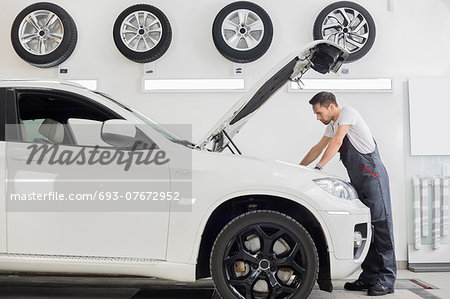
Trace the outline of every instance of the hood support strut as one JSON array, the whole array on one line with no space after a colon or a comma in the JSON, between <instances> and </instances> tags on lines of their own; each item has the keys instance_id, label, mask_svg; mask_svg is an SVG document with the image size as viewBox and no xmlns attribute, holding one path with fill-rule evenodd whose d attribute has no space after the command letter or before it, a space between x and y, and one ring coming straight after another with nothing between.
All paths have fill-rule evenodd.
<instances>
[{"instance_id":1,"label":"hood support strut","mask_svg":"<svg viewBox=\"0 0 450 299\"><path fill-rule=\"evenodd\" d=\"M229 141L229 142L225 147L229 148L232 153L235 154L235 153L230 145L231 144L235 150L236 150L239 155L242 155L241 151L239 149L230 137L228 133L224 129L215 135L213 139L215 140L213 151L216 151L218 147L222 148L218 151L222 151L223 149L222 147L224 135Z\"/></svg>"},{"instance_id":2,"label":"hood support strut","mask_svg":"<svg viewBox=\"0 0 450 299\"><path fill-rule=\"evenodd\" d=\"M230 142L239 154L240 155L242 155L241 151L240 151L236 145L224 129L223 132L224 134ZM227 145L227 147L232 151L233 155L234 153L231 147L230 148L230 144Z\"/></svg>"}]
</instances>

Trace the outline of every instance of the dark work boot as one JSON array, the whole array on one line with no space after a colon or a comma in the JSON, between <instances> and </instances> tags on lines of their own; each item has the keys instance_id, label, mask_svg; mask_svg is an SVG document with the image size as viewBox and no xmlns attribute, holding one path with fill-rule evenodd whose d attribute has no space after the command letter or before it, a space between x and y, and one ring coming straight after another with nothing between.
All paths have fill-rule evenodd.
<instances>
[{"instance_id":1,"label":"dark work boot","mask_svg":"<svg viewBox=\"0 0 450 299\"><path fill-rule=\"evenodd\" d=\"M382 296L388 294L394 293L394 288L385 286L379 283L377 283L369 288L368 291L368 295L371 296Z\"/></svg>"},{"instance_id":2,"label":"dark work boot","mask_svg":"<svg viewBox=\"0 0 450 299\"><path fill-rule=\"evenodd\" d=\"M359 279L353 282L349 282L345 283L344 288L347 290L358 291L365 290L369 289L372 285L373 284L369 284Z\"/></svg>"}]
</instances>

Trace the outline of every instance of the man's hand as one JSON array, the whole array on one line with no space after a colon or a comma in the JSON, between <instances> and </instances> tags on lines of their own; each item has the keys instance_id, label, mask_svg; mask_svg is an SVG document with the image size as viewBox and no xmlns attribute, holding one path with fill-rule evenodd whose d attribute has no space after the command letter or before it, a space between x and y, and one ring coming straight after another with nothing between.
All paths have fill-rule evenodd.
<instances>
[{"instance_id":1,"label":"man's hand","mask_svg":"<svg viewBox=\"0 0 450 299\"><path fill-rule=\"evenodd\" d=\"M331 139L330 137L324 136L323 136L319 142L314 146L311 149L308 153L298 165L307 166L315 160L316 160L326 147Z\"/></svg>"}]
</instances>

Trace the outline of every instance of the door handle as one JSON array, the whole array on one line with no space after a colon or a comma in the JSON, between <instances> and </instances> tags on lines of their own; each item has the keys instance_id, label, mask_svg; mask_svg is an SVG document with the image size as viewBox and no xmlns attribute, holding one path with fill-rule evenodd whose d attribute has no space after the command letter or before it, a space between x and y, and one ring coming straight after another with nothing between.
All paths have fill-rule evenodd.
<instances>
[{"instance_id":1,"label":"door handle","mask_svg":"<svg viewBox=\"0 0 450 299\"><path fill-rule=\"evenodd\" d=\"M186 175L191 173L191 170L187 169L176 169L176 171L177 173L182 175Z\"/></svg>"},{"instance_id":2,"label":"door handle","mask_svg":"<svg viewBox=\"0 0 450 299\"><path fill-rule=\"evenodd\" d=\"M19 161L27 161L30 157L30 153L26 151L22 150L18 150L11 154L11 158L14 160ZM38 161L41 155L36 155L30 160L34 162ZM47 161L48 159L47 157L43 157L42 161Z\"/></svg>"}]
</instances>

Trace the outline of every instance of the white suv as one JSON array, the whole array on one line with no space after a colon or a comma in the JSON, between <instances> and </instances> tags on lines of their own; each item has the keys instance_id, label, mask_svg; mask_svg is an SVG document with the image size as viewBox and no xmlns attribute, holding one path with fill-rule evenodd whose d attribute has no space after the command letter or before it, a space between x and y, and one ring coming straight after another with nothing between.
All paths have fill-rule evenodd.
<instances>
[{"instance_id":1,"label":"white suv","mask_svg":"<svg viewBox=\"0 0 450 299\"><path fill-rule=\"evenodd\" d=\"M253 114L281 87L290 80L298 80L310 67L321 73L338 70L349 53L334 44L317 40L283 62L238 102L198 144L192 144L132 109L104 95L65 82L19 81L5 81L0 84L0 191L0 271L21 271L139 275L182 281L192 281L211 276L220 295L225 298L306 298L317 280L321 289L332 291L331 279L347 277L358 268L367 253L371 238L370 211L359 200L353 187L344 181L326 173L291 164L263 160L241 155L232 139Z\"/></svg>"}]
</instances>

